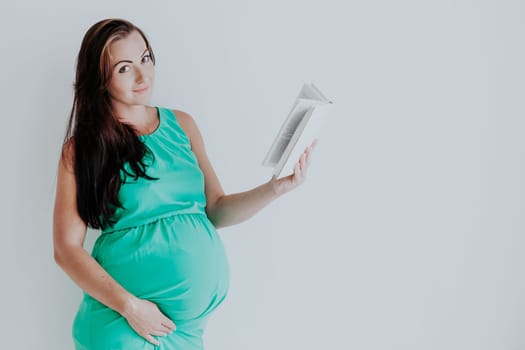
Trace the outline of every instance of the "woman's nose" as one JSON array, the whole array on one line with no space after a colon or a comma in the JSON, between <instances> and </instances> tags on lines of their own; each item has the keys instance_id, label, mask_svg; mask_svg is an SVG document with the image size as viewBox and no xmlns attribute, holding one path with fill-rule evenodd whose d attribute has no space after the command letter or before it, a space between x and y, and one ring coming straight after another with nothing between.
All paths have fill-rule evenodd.
<instances>
[{"instance_id":1,"label":"woman's nose","mask_svg":"<svg viewBox=\"0 0 525 350\"><path fill-rule=\"evenodd\" d=\"M136 72L135 77L135 79L137 83L141 83L144 79L144 74L141 68L139 67L137 67L135 71Z\"/></svg>"}]
</instances>

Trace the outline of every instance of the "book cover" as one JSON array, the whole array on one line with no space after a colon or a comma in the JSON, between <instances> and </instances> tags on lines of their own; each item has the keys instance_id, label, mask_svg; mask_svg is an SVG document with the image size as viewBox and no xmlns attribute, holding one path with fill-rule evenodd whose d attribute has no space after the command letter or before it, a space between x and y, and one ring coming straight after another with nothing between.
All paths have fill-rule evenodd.
<instances>
[{"instance_id":1,"label":"book cover","mask_svg":"<svg viewBox=\"0 0 525 350\"><path fill-rule=\"evenodd\" d=\"M289 113L272 144L261 165L268 167L274 167L273 174L279 177L293 174L295 165L306 148L311 145L314 139L318 139L323 125L327 115L332 108L333 102L327 99L314 84L304 84Z\"/></svg>"}]
</instances>

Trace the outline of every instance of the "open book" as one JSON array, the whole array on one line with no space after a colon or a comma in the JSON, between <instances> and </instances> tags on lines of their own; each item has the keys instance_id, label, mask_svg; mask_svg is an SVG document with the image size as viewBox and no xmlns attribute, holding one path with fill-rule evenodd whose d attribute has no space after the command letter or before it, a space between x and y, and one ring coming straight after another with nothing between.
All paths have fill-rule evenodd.
<instances>
[{"instance_id":1,"label":"open book","mask_svg":"<svg viewBox=\"0 0 525 350\"><path fill-rule=\"evenodd\" d=\"M311 84L304 84L292 108L280 129L274 141L264 159L262 165L266 167L274 167L273 174L278 177L293 174L295 165L306 148L311 145L314 139L318 139L321 129L327 114L332 108L333 102L327 99L313 83Z\"/></svg>"}]
</instances>

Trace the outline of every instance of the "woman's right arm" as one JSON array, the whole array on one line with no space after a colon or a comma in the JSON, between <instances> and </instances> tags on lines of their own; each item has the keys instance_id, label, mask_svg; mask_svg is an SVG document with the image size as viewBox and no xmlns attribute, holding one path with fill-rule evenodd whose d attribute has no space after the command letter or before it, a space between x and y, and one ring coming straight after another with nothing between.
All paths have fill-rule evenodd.
<instances>
[{"instance_id":1,"label":"woman's right arm","mask_svg":"<svg viewBox=\"0 0 525 350\"><path fill-rule=\"evenodd\" d=\"M57 176L57 183L53 217L53 232L54 258L56 262L78 286L88 294L110 308L116 311L125 317L138 334L155 344L159 343L149 334L163 336L175 328L174 323L162 314L154 304L146 300L139 299L127 291L108 274L99 264L83 247L87 230L87 226L78 214L76 202L76 182L73 167L73 150L72 143L68 142L65 146L64 157L60 157Z\"/></svg>"}]
</instances>

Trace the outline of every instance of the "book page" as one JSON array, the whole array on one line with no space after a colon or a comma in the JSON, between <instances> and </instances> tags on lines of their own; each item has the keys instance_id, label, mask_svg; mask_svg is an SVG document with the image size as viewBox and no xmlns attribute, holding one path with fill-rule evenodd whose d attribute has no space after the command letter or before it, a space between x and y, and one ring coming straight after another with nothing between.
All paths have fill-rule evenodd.
<instances>
[{"instance_id":1,"label":"book page","mask_svg":"<svg viewBox=\"0 0 525 350\"><path fill-rule=\"evenodd\" d=\"M295 165L307 147L311 145L314 139L318 139L327 114L333 105L331 103L323 105L313 107L308 119L305 119L304 124L304 128L301 130L297 130L297 134L293 136L295 140L287 147L286 151L287 153L276 166L273 174L279 177L293 174Z\"/></svg>"},{"instance_id":2,"label":"book page","mask_svg":"<svg viewBox=\"0 0 525 350\"><path fill-rule=\"evenodd\" d=\"M274 175L282 175L283 171L287 173L293 173L293 168L298 159L306 147L310 145L313 140L316 136L309 138L308 133L319 135L321 120L333 103L326 98L314 84L304 84L292 108L274 140L262 163L263 166L274 167ZM310 121L304 119L309 119L313 116L314 118ZM297 148L303 148L299 151Z\"/></svg>"},{"instance_id":3,"label":"book page","mask_svg":"<svg viewBox=\"0 0 525 350\"><path fill-rule=\"evenodd\" d=\"M300 98L297 100L288 117L281 127L275 140L263 163L266 166L275 166L282 156L298 126L304 116L310 107L318 102L313 101Z\"/></svg>"}]
</instances>

